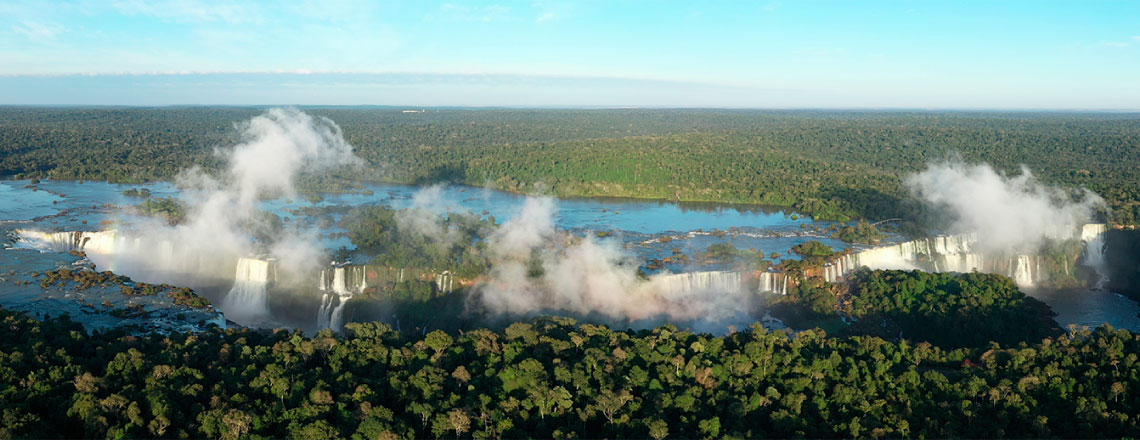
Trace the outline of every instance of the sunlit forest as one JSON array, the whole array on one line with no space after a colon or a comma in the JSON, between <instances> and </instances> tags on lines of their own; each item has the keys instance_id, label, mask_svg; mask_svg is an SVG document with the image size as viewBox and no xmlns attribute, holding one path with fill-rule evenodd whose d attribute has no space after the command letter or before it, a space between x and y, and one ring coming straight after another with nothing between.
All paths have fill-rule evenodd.
<instances>
[{"instance_id":1,"label":"sunlit forest","mask_svg":"<svg viewBox=\"0 0 1140 440\"><path fill-rule=\"evenodd\" d=\"M341 177L346 181L361 179L405 183L452 182L527 193L548 193L565 196L612 196L759 204L790 207L821 219L892 218L913 212L899 178L937 161L959 157L967 161L986 162L1008 173L1018 174L1022 165L1028 166L1046 183L1088 188L1107 199L1114 222L1135 224L1140 216L1140 116L1128 113L1061 113L696 110L434 110L411 114L387 108L308 108L308 112L334 119L369 168ZM233 142L234 125L260 112L257 108L67 109L3 108L0 112L0 173L7 175L130 182L168 180L192 164L214 169L221 163L214 147ZM312 189L331 190L346 182L308 181Z\"/></svg>"}]
</instances>

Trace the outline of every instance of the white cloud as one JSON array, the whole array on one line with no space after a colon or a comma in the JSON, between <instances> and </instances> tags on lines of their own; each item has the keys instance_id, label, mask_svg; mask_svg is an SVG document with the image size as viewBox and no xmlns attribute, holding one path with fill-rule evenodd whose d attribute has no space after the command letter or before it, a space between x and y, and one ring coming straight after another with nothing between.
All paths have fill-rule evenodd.
<instances>
[{"instance_id":1,"label":"white cloud","mask_svg":"<svg viewBox=\"0 0 1140 440\"><path fill-rule=\"evenodd\" d=\"M57 25L48 24L34 21L23 21L21 24L12 26L11 30L16 33L36 42L42 42L52 40L65 30Z\"/></svg>"},{"instance_id":2,"label":"white cloud","mask_svg":"<svg viewBox=\"0 0 1140 440\"><path fill-rule=\"evenodd\" d=\"M476 7L464 5L459 5L451 3L445 3L440 8L440 12L444 18L456 21L479 22L492 22L505 20L510 18L511 9L509 7L500 5L491 5Z\"/></svg>"},{"instance_id":3,"label":"white cloud","mask_svg":"<svg viewBox=\"0 0 1140 440\"><path fill-rule=\"evenodd\" d=\"M533 2L531 7L537 14L535 21L537 23L543 23L561 20L574 15L576 5L572 2L553 1L541 0Z\"/></svg>"},{"instance_id":4,"label":"white cloud","mask_svg":"<svg viewBox=\"0 0 1140 440\"><path fill-rule=\"evenodd\" d=\"M123 14L130 16L148 16L164 20L182 22L212 22L243 23L258 22L262 21L259 12L248 3L219 2L213 1L185 0L147 1L139 0L119 0L114 3L114 7Z\"/></svg>"}]
</instances>

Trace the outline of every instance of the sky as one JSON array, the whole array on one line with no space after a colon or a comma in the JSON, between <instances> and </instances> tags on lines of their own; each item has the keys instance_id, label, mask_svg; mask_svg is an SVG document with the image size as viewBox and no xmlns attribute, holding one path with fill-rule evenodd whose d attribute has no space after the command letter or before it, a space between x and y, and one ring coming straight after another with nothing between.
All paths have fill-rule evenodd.
<instances>
[{"instance_id":1,"label":"sky","mask_svg":"<svg viewBox=\"0 0 1140 440\"><path fill-rule=\"evenodd\" d=\"M901 1L740 0L736 1L376 1L336 0L279 2L170 0L46 1L0 0L0 105L375 105L412 106L838 108L1023 109L1140 110L1140 1Z\"/></svg>"}]
</instances>

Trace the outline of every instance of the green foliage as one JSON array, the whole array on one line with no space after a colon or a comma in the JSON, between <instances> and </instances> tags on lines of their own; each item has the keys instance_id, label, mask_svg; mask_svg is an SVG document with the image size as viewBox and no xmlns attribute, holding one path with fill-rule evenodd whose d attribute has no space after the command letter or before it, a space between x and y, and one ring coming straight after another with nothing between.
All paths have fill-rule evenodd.
<instances>
[{"instance_id":1,"label":"green foliage","mask_svg":"<svg viewBox=\"0 0 1140 440\"><path fill-rule=\"evenodd\" d=\"M149 198L151 195L151 191L147 188L133 188L122 191L123 196L142 198Z\"/></svg>"},{"instance_id":2,"label":"green foliage","mask_svg":"<svg viewBox=\"0 0 1140 440\"><path fill-rule=\"evenodd\" d=\"M819 219L916 217L921 210L912 204L899 178L956 153L966 161L991 163L1001 171L1016 173L1023 163L1047 183L1089 188L1107 199L1113 221L1132 225L1140 221L1140 168L1140 125L1135 114L868 112L661 110L440 110L410 117L392 109L305 109L338 122L357 153L371 165L368 172L337 176L302 176L301 186L306 192L347 190L346 181L360 179L407 183L454 182L521 192L541 190L567 196L610 196L761 204L790 207ZM193 164L215 173L222 162L212 149L236 141L233 125L261 112L258 108L93 109L4 108L0 116L0 175L137 182L171 178Z\"/></svg>"},{"instance_id":3,"label":"green foliage","mask_svg":"<svg viewBox=\"0 0 1140 440\"><path fill-rule=\"evenodd\" d=\"M156 217L160 217L166 220L169 224L173 225L181 223L184 219L186 214L186 208L184 204L181 200L171 197L164 198L148 198L136 206L137 211L142 214Z\"/></svg>"},{"instance_id":4,"label":"green foliage","mask_svg":"<svg viewBox=\"0 0 1140 440\"><path fill-rule=\"evenodd\" d=\"M1124 437L1140 435L1140 402L1131 391L1140 386L1140 340L1132 333L1106 327L1026 344L949 350L928 344L893 343L871 336L833 338L811 330L789 335L760 328L719 337L682 331L669 326L634 333L552 317L514 325L505 334L480 329L452 335L435 332L405 340L383 324L350 324L344 337L325 332L311 339L288 331L213 330L205 333L129 336L117 332L90 334L66 318L42 322L0 309L0 434L12 437L312 438L501 437L667 438L851 437Z\"/></svg>"},{"instance_id":5,"label":"green foliage","mask_svg":"<svg viewBox=\"0 0 1140 440\"><path fill-rule=\"evenodd\" d=\"M842 312L857 320L852 331L889 338L898 336L948 347L977 347L993 342L1009 345L1022 341L1033 341L1059 332L1051 322L1053 314L1045 304L1020 292L1012 280L1002 275L975 273L960 274L911 271L876 271L860 270L851 274L850 295Z\"/></svg>"},{"instance_id":6,"label":"green foliage","mask_svg":"<svg viewBox=\"0 0 1140 440\"><path fill-rule=\"evenodd\" d=\"M825 244L816 240L812 240L807 242L801 243L793 246L790 251L798 255L804 260L813 264L820 264L825 261L829 257L835 254L834 250Z\"/></svg>"},{"instance_id":7,"label":"green foliage","mask_svg":"<svg viewBox=\"0 0 1140 440\"><path fill-rule=\"evenodd\" d=\"M372 206L354 210L342 219L341 226L347 230L350 239L359 249L377 255L373 263L390 267L430 269L439 272L448 270L463 278L471 278L484 274L490 265L484 253L486 235L494 228L494 218L484 219L476 214L452 213L438 218L439 236L429 236L413 227L402 225L399 216L434 216L425 212L398 211L388 207Z\"/></svg>"},{"instance_id":8,"label":"green foliage","mask_svg":"<svg viewBox=\"0 0 1140 440\"><path fill-rule=\"evenodd\" d=\"M847 243L855 243L876 245L886 238L886 234L882 233L876 226L864 220L860 220L854 225L844 226L834 233L833 237L841 240Z\"/></svg>"},{"instance_id":9,"label":"green foliage","mask_svg":"<svg viewBox=\"0 0 1140 440\"><path fill-rule=\"evenodd\" d=\"M207 299L196 294L192 289L177 287L166 284L159 285L139 282L133 282L130 278L115 274L109 271L99 272L88 270L75 270L62 268L44 272L43 277L40 283L41 288L46 288L69 281L76 283L76 290L83 290L98 287L107 287L118 286L122 294L126 296L152 296L163 292L172 299L175 304L199 308L207 307L211 304Z\"/></svg>"}]
</instances>

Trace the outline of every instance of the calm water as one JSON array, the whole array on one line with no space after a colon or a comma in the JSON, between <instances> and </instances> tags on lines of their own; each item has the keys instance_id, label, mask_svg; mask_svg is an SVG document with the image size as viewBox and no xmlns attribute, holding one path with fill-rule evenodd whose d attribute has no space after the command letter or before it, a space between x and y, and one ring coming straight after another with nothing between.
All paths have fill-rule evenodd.
<instances>
[{"instance_id":1,"label":"calm water","mask_svg":"<svg viewBox=\"0 0 1140 440\"><path fill-rule=\"evenodd\" d=\"M792 218L792 214L762 207L708 204L679 204L646 200L576 198L558 200L555 221L559 228L584 233L591 231L607 231L626 243L628 247L646 258L668 256L673 248L681 248L688 252L699 251L714 243L731 241L738 247L780 253L786 258L796 258L786 254L793 245L817 239L839 250L847 246L841 241L811 233L805 226L828 227L831 222L815 222L809 217ZM129 225L133 219L118 209L140 203L143 199L121 195L125 189L148 188L154 197L179 196L179 190L169 183L136 185L100 182L44 181L37 185L38 191L26 188L30 181L16 181L0 181L0 194L11 195L0 207L0 220L18 220L21 224L8 226L49 230L100 230L104 222L113 220ZM323 200L313 204L299 196L262 202L262 208L278 215L289 224L299 227L315 227L319 219L294 215L292 211L298 208L377 205L405 208L412 206L414 196L422 188L408 185L369 184L370 196L362 193L323 194ZM479 188L452 186L443 189L437 206L445 207L441 211L483 214L492 216L501 223L516 216L527 196ZM350 241L337 235L345 231L334 225L322 230L321 241L325 248L353 247ZM733 233L721 238L704 232L736 228ZM667 244L653 243L653 239L664 236L680 238ZM62 212L66 215L27 222L33 218L53 215ZM336 222L343 214L331 213L325 216Z\"/></svg>"},{"instance_id":2,"label":"calm water","mask_svg":"<svg viewBox=\"0 0 1140 440\"><path fill-rule=\"evenodd\" d=\"M51 215L59 212L61 208L55 204L66 199L44 191L34 191L22 187L28 183L23 181L0 183L0 221L27 221L38 217Z\"/></svg>"},{"instance_id":3,"label":"calm water","mask_svg":"<svg viewBox=\"0 0 1140 440\"><path fill-rule=\"evenodd\" d=\"M1134 332L1140 332L1140 319L1137 315L1139 311L1137 303L1119 294L1103 290L1073 289L1075 290L1027 290L1026 294L1042 301L1049 305L1057 315L1054 319L1065 329L1071 324L1082 326L1094 327L1107 323L1118 329L1127 329Z\"/></svg>"}]
</instances>

